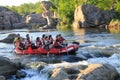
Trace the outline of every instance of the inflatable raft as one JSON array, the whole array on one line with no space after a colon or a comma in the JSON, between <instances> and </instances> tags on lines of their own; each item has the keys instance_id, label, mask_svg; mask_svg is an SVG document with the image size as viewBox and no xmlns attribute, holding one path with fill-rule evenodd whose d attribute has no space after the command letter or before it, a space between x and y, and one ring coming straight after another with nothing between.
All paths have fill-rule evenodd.
<instances>
[{"instance_id":1,"label":"inflatable raft","mask_svg":"<svg viewBox=\"0 0 120 80\"><path fill-rule=\"evenodd\" d=\"M75 52L78 48L79 46L76 44L73 44L69 45L63 48L58 49L56 48L51 48L48 52L46 49L39 47L41 48L33 49L30 47L26 50L21 50L17 48L14 49L15 54L25 55L32 54L32 55L37 54L41 54L45 55L50 54L56 54L54 55L61 54L75 54Z\"/></svg>"}]
</instances>

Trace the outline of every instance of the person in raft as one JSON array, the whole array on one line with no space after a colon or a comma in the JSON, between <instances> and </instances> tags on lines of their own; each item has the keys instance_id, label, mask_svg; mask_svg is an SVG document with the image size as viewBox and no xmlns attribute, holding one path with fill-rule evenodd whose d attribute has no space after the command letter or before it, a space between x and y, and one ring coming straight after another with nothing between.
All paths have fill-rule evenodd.
<instances>
[{"instance_id":1,"label":"person in raft","mask_svg":"<svg viewBox=\"0 0 120 80\"><path fill-rule=\"evenodd\" d=\"M26 36L25 45L25 49L28 49L28 47L31 47L31 43L30 38L28 33Z\"/></svg>"},{"instance_id":2,"label":"person in raft","mask_svg":"<svg viewBox=\"0 0 120 80\"><path fill-rule=\"evenodd\" d=\"M15 44L18 39L19 37L20 39L20 34L17 34L16 37L15 37L13 42L14 44L15 46Z\"/></svg>"},{"instance_id":3,"label":"person in raft","mask_svg":"<svg viewBox=\"0 0 120 80\"><path fill-rule=\"evenodd\" d=\"M49 43L49 48L52 48L53 47L53 43L54 41L51 35L48 36L48 43L49 41L48 45Z\"/></svg>"},{"instance_id":4,"label":"person in raft","mask_svg":"<svg viewBox=\"0 0 120 80\"><path fill-rule=\"evenodd\" d=\"M36 46L37 48L42 47L42 43L39 36L38 38L37 36L36 41Z\"/></svg>"},{"instance_id":5,"label":"person in raft","mask_svg":"<svg viewBox=\"0 0 120 80\"><path fill-rule=\"evenodd\" d=\"M20 37L19 36L16 40L15 44L15 48L17 48L21 50L25 49L24 48L24 46L21 41Z\"/></svg>"},{"instance_id":6,"label":"person in raft","mask_svg":"<svg viewBox=\"0 0 120 80\"><path fill-rule=\"evenodd\" d=\"M56 48L60 48L65 47L61 44L60 40L60 36L58 35L57 35L55 40L54 43L54 47Z\"/></svg>"},{"instance_id":7,"label":"person in raft","mask_svg":"<svg viewBox=\"0 0 120 80\"><path fill-rule=\"evenodd\" d=\"M59 36L59 40L61 44L65 47L69 44L66 43L66 40L60 35L62 34L57 35Z\"/></svg>"}]
</instances>

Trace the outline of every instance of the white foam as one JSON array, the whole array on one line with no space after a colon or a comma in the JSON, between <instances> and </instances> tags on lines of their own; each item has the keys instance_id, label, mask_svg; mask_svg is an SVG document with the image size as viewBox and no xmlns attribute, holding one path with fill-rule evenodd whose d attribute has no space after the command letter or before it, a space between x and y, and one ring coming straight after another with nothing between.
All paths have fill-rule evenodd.
<instances>
[{"instance_id":1,"label":"white foam","mask_svg":"<svg viewBox=\"0 0 120 80\"><path fill-rule=\"evenodd\" d=\"M36 70L34 69L29 69L27 70L22 70L25 71L27 74L28 75L24 78L20 80L48 80L47 77L48 79L47 75L41 74Z\"/></svg>"},{"instance_id":2,"label":"white foam","mask_svg":"<svg viewBox=\"0 0 120 80\"><path fill-rule=\"evenodd\" d=\"M120 73L120 54L113 54L111 57L107 58L106 57L100 58L95 58L89 59L87 60L89 64L96 63L106 63L111 65L115 67L118 72Z\"/></svg>"}]
</instances>

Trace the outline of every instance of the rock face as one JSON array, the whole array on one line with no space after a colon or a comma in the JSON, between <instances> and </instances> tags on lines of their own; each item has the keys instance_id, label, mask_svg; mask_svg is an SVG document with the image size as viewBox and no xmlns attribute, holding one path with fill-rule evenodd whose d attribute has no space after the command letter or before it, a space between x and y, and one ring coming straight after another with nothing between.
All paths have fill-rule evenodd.
<instances>
[{"instance_id":1,"label":"rock face","mask_svg":"<svg viewBox=\"0 0 120 80\"><path fill-rule=\"evenodd\" d=\"M112 66L108 64L92 64L90 65L89 65L87 69L84 70L79 74L77 79L75 80L116 80L118 76L118 74L115 68Z\"/></svg>"},{"instance_id":2,"label":"rock face","mask_svg":"<svg viewBox=\"0 0 120 80\"><path fill-rule=\"evenodd\" d=\"M53 74L52 74L50 79L48 80L70 80L68 78L68 74L63 71L62 69L58 68L59 69L54 69L53 72Z\"/></svg>"},{"instance_id":3,"label":"rock face","mask_svg":"<svg viewBox=\"0 0 120 80\"><path fill-rule=\"evenodd\" d=\"M46 27L49 28L55 28L57 24L59 21L56 13L55 12L51 12L50 9L51 7L55 9L56 8L51 2L47 1L43 1L42 0L41 5L44 10L44 13L43 11L42 16L47 20L47 24Z\"/></svg>"},{"instance_id":4,"label":"rock face","mask_svg":"<svg viewBox=\"0 0 120 80\"><path fill-rule=\"evenodd\" d=\"M18 14L14 12L13 12L10 10L4 7L0 7L0 29L7 29L20 28L26 26L25 25L25 24L21 22L21 19L22 17ZM16 25L18 25L19 24L19 26L16 27ZM22 24L21 26L20 24L20 22ZM23 25L24 25L25 26L23 26Z\"/></svg>"},{"instance_id":5,"label":"rock face","mask_svg":"<svg viewBox=\"0 0 120 80\"><path fill-rule=\"evenodd\" d=\"M0 66L0 75L4 76L8 76L16 73L17 69L16 65L9 60L9 59L4 57L0 57L0 63L1 61Z\"/></svg>"},{"instance_id":6,"label":"rock face","mask_svg":"<svg viewBox=\"0 0 120 80\"><path fill-rule=\"evenodd\" d=\"M113 9L112 10L102 11L98 8L92 5L88 4L86 5L82 5L77 7L74 13L74 21L73 26L76 27L80 28L81 27L99 27L97 26L101 27L99 26L104 26L104 27L109 24L112 18L114 17L115 13Z\"/></svg>"},{"instance_id":7,"label":"rock face","mask_svg":"<svg viewBox=\"0 0 120 80\"><path fill-rule=\"evenodd\" d=\"M87 66L88 65L84 65L76 64L78 65L72 64L74 65L67 65L69 66L65 65L57 67L54 69L53 70L51 75L49 79L50 80L117 80L119 76L119 75L115 68L112 66L108 64L91 64Z\"/></svg>"},{"instance_id":8,"label":"rock face","mask_svg":"<svg viewBox=\"0 0 120 80\"><path fill-rule=\"evenodd\" d=\"M33 26L31 25L37 26L37 25L41 26L45 26L47 23L46 19L41 16L43 15L39 14L29 14L31 15L27 15L26 18L26 22L27 24Z\"/></svg>"},{"instance_id":9,"label":"rock face","mask_svg":"<svg viewBox=\"0 0 120 80\"><path fill-rule=\"evenodd\" d=\"M43 28L45 29L48 28L46 29L51 28L56 28L56 26L58 22L58 18L55 12L51 12L50 9L51 7L54 8L56 7L50 2L48 1L43 1L42 0L41 5L44 10L42 14L37 14L33 13L29 15L27 15L25 19L25 22L28 26L32 26L34 29L36 27L42 29L40 28L44 29Z\"/></svg>"}]
</instances>

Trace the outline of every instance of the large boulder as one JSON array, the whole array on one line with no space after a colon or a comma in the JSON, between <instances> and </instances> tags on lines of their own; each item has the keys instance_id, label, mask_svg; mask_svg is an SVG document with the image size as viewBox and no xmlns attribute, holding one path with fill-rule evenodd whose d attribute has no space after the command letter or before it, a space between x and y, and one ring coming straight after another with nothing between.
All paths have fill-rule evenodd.
<instances>
[{"instance_id":1,"label":"large boulder","mask_svg":"<svg viewBox=\"0 0 120 80\"><path fill-rule=\"evenodd\" d=\"M14 39L16 36L16 34L9 34L5 39L1 40L0 41L0 42L9 43L13 43Z\"/></svg>"},{"instance_id":2,"label":"large boulder","mask_svg":"<svg viewBox=\"0 0 120 80\"><path fill-rule=\"evenodd\" d=\"M4 76L0 76L0 80L6 80Z\"/></svg>"},{"instance_id":3,"label":"large boulder","mask_svg":"<svg viewBox=\"0 0 120 80\"><path fill-rule=\"evenodd\" d=\"M101 10L95 6L94 5L86 4L87 5L82 5L77 7L74 13L74 21L73 26L76 27L80 28L81 27L95 27L98 26L96 27L100 26L98 27L103 26L104 27L109 24L113 17L114 17L115 13L115 11L113 9L104 11Z\"/></svg>"},{"instance_id":4,"label":"large boulder","mask_svg":"<svg viewBox=\"0 0 120 80\"><path fill-rule=\"evenodd\" d=\"M0 63L1 61L0 66L0 75L5 76L9 76L15 74L17 70L16 64L12 62L7 58L5 57L1 57L0 55Z\"/></svg>"},{"instance_id":5,"label":"large boulder","mask_svg":"<svg viewBox=\"0 0 120 80\"><path fill-rule=\"evenodd\" d=\"M54 8L56 8L55 5L54 5L49 1L42 1L41 4L42 7L45 11L49 11L51 7Z\"/></svg>"},{"instance_id":6,"label":"large boulder","mask_svg":"<svg viewBox=\"0 0 120 80\"><path fill-rule=\"evenodd\" d=\"M43 15L39 14L31 14L26 16L26 21L25 21L28 25L32 25L37 26L37 25L42 26L46 25L47 23L46 19L41 16Z\"/></svg>"},{"instance_id":7,"label":"large boulder","mask_svg":"<svg viewBox=\"0 0 120 80\"><path fill-rule=\"evenodd\" d=\"M56 28L56 27L58 23L59 22L58 17L56 13L57 12L54 12L50 11L51 6L54 10L55 9L57 8L49 1L43 1L42 0L41 5L44 10L44 13L43 11L42 15L47 21L47 25L43 27L50 28Z\"/></svg>"},{"instance_id":8,"label":"large boulder","mask_svg":"<svg viewBox=\"0 0 120 80\"><path fill-rule=\"evenodd\" d=\"M118 73L114 67L108 64L92 64L88 66L89 67L82 71L81 72L78 76L76 80L116 80L118 77Z\"/></svg>"},{"instance_id":9,"label":"large boulder","mask_svg":"<svg viewBox=\"0 0 120 80\"><path fill-rule=\"evenodd\" d=\"M7 8L3 7L0 7L0 29L14 29L13 23L14 24L17 23L21 23L21 21L22 17L17 13L13 12ZM23 26L22 24L21 27L23 27L26 25ZM16 27L14 28L19 28L20 27Z\"/></svg>"}]
</instances>

